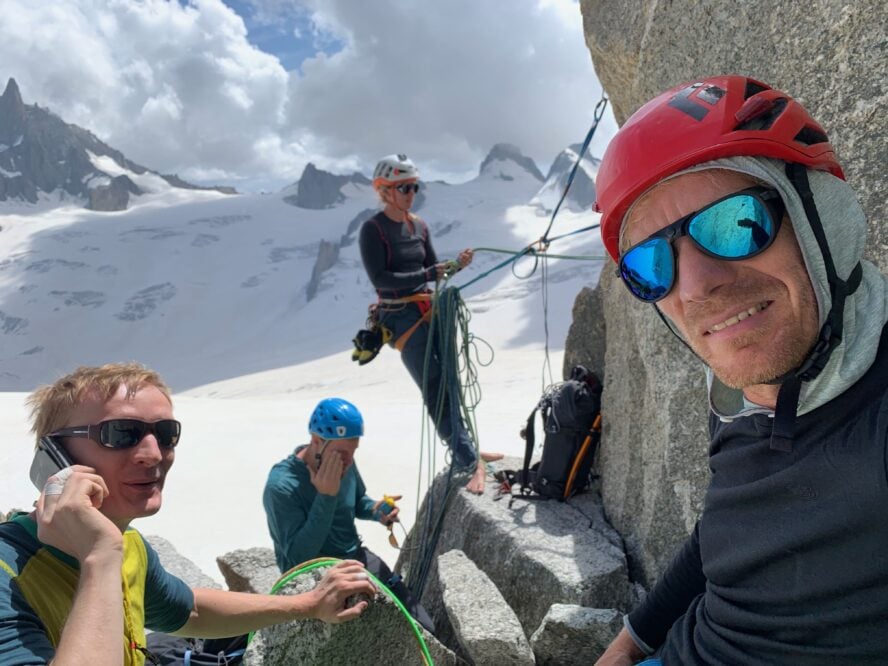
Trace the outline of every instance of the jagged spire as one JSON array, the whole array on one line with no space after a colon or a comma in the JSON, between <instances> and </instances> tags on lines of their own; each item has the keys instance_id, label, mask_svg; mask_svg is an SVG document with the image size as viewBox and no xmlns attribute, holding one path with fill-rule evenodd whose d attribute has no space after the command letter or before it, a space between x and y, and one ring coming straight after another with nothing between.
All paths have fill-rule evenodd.
<instances>
[{"instance_id":1,"label":"jagged spire","mask_svg":"<svg viewBox=\"0 0 888 666\"><path fill-rule=\"evenodd\" d=\"M0 120L4 121L4 124L9 125L20 119L24 113L24 106L18 86L14 78L10 78L3 94L0 98Z\"/></svg>"},{"instance_id":2,"label":"jagged spire","mask_svg":"<svg viewBox=\"0 0 888 666\"><path fill-rule=\"evenodd\" d=\"M23 104L19 88L14 78L10 77L5 90L1 98L6 104L18 106Z\"/></svg>"}]
</instances>

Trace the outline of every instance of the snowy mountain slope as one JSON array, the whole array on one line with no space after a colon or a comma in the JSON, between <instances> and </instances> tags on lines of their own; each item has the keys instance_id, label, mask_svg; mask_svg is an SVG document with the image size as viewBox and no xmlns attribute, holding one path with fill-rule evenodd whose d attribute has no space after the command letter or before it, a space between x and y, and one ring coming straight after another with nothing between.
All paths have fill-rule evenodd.
<instances>
[{"instance_id":1,"label":"snowy mountain slope","mask_svg":"<svg viewBox=\"0 0 888 666\"><path fill-rule=\"evenodd\" d=\"M79 364L134 358L159 369L177 391L346 351L375 296L363 270L356 242L341 248L337 264L321 276L317 296L310 302L304 297L321 239L338 242L358 213L375 206L375 195L368 186L352 183L343 187L344 203L325 210L305 210L286 204L279 195L222 195L218 193L170 189L143 196L129 212L100 213L69 207L42 212L4 215L0 237L0 390L27 390ZM541 234L548 220L526 204L539 188L539 181L523 166L505 159L493 169L462 185L428 184L421 215L428 221L439 256L452 258L461 248L488 246L518 249ZM481 295L477 325L502 344L517 346L541 341L540 305L532 303L539 290L539 273L531 281L519 281L503 271L470 288L465 296ZM561 346L569 321L569 305L580 285L597 279L597 264L553 263L550 279L564 299L564 309L553 313L553 346ZM475 263L454 282L461 283L503 259L503 255L479 253ZM558 223L560 230L589 224L591 216L565 213ZM595 236L586 234L567 249L600 253ZM498 311L490 321L480 316L481 311ZM528 270L530 260L524 260L518 270Z\"/></svg>"}]
</instances>

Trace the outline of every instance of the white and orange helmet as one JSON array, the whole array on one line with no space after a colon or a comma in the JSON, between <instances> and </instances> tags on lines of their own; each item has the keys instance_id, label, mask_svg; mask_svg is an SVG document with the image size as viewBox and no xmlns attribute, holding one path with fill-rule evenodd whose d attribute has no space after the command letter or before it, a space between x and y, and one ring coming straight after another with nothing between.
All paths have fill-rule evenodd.
<instances>
[{"instance_id":1,"label":"white and orange helmet","mask_svg":"<svg viewBox=\"0 0 888 666\"><path fill-rule=\"evenodd\" d=\"M381 186L390 186L408 180L415 180L419 178L419 171L413 162L404 154L392 154L381 159L375 167L373 175L373 186L377 189Z\"/></svg>"}]
</instances>

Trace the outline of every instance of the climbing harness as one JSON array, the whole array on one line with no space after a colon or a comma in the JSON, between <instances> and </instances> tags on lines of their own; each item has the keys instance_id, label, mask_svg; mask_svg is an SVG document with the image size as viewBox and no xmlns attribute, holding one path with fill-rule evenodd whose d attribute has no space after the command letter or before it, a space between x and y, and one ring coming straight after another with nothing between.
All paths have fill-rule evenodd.
<instances>
[{"instance_id":1,"label":"climbing harness","mask_svg":"<svg viewBox=\"0 0 888 666\"><path fill-rule=\"evenodd\" d=\"M376 585L377 589L386 595L396 606L409 624L417 641L421 654L423 666L433 666L434 663L422 634L420 627L403 604L391 590L388 586L383 583L371 572L366 571L367 576ZM330 557L323 557L310 560L290 569L279 578L272 587L270 594L276 594L287 584L299 575L309 572L321 567L334 565L342 560ZM255 632L251 632L248 637L248 645L252 638Z\"/></svg>"},{"instance_id":2,"label":"climbing harness","mask_svg":"<svg viewBox=\"0 0 888 666\"><path fill-rule=\"evenodd\" d=\"M380 298L376 306L416 304L422 316L409 328L396 339L388 343L398 351L402 351L411 337L422 324L429 321L431 317L431 302L432 296L431 292L423 292L399 298Z\"/></svg>"}]
</instances>

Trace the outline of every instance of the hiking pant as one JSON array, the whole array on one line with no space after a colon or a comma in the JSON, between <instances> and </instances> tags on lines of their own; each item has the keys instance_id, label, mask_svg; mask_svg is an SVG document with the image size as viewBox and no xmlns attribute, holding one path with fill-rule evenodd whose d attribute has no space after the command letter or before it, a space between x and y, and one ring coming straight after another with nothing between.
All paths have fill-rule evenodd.
<instances>
[{"instance_id":1,"label":"hiking pant","mask_svg":"<svg viewBox=\"0 0 888 666\"><path fill-rule=\"evenodd\" d=\"M442 381L444 373L441 334L435 333L429 356L424 397L425 405L435 424L439 437L446 442L451 451L453 466L458 469L474 469L477 461L474 445L460 415L458 372L455 361L446 371L446 381ZM426 350L429 343L430 327L429 322L423 322L412 333L401 353L402 361L421 391L424 383L423 374L426 362ZM379 310L380 323L392 331L395 341L423 316L415 303L407 303L389 310ZM435 420L439 406L439 400L443 401L440 420Z\"/></svg>"},{"instance_id":2,"label":"hiking pant","mask_svg":"<svg viewBox=\"0 0 888 666\"><path fill-rule=\"evenodd\" d=\"M243 663L243 656L247 646L247 635L230 638L211 639L205 640L175 636L153 631L146 636L146 648L152 656L145 660L147 664L156 664L160 666L218 666L222 664L230 666L237 666Z\"/></svg>"},{"instance_id":3,"label":"hiking pant","mask_svg":"<svg viewBox=\"0 0 888 666\"><path fill-rule=\"evenodd\" d=\"M366 547L362 547L355 558L364 564L367 570L375 576L391 590L409 612L425 629L434 635L434 623L428 613L415 597L399 576L393 575L387 564Z\"/></svg>"}]
</instances>

